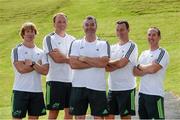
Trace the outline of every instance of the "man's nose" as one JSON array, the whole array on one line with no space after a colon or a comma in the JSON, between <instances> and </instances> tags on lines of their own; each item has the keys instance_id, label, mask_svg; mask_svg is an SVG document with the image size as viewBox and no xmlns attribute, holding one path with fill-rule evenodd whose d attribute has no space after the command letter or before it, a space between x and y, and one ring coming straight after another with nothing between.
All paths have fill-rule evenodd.
<instances>
[{"instance_id":1,"label":"man's nose","mask_svg":"<svg viewBox=\"0 0 180 120\"><path fill-rule=\"evenodd\" d=\"M90 25L86 28L92 28L92 26Z\"/></svg>"}]
</instances>

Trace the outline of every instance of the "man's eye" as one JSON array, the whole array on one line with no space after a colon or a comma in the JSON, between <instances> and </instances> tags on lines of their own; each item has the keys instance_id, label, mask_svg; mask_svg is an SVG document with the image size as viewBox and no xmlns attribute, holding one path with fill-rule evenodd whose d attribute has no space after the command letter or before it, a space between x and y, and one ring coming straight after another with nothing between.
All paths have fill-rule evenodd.
<instances>
[{"instance_id":1,"label":"man's eye","mask_svg":"<svg viewBox=\"0 0 180 120\"><path fill-rule=\"evenodd\" d=\"M89 26L88 22L87 24L86 22L85 26Z\"/></svg>"}]
</instances>

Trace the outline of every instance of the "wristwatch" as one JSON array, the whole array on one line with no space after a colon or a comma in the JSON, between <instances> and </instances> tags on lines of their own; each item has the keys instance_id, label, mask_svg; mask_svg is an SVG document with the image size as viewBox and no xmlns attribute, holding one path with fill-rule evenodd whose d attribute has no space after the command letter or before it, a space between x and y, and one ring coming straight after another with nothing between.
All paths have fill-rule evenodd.
<instances>
[{"instance_id":1,"label":"wristwatch","mask_svg":"<svg viewBox=\"0 0 180 120\"><path fill-rule=\"evenodd\" d=\"M138 67L140 67L140 64L138 64L137 67L138 70L142 70Z\"/></svg>"},{"instance_id":2,"label":"wristwatch","mask_svg":"<svg viewBox=\"0 0 180 120\"><path fill-rule=\"evenodd\" d=\"M37 63L34 61L32 61L32 63L31 67L32 67Z\"/></svg>"}]
</instances>

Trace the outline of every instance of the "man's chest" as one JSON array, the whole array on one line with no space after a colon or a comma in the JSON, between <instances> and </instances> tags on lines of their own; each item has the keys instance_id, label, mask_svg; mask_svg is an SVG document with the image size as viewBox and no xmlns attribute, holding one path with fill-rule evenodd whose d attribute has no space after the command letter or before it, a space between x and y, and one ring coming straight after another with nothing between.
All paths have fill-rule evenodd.
<instances>
[{"instance_id":1,"label":"man's chest","mask_svg":"<svg viewBox=\"0 0 180 120\"><path fill-rule=\"evenodd\" d=\"M25 49L20 51L20 55L25 59L29 59L35 61L41 60L42 55L40 51L35 50L31 50Z\"/></svg>"},{"instance_id":2,"label":"man's chest","mask_svg":"<svg viewBox=\"0 0 180 120\"><path fill-rule=\"evenodd\" d=\"M158 59L159 54L157 53L147 53L149 54L144 54L141 59L140 62L143 64L148 64L153 62Z\"/></svg>"},{"instance_id":3,"label":"man's chest","mask_svg":"<svg viewBox=\"0 0 180 120\"><path fill-rule=\"evenodd\" d=\"M121 58L125 56L128 50L128 47L115 47L111 49L111 58L114 59Z\"/></svg>"},{"instance_id":4,"label":"man's chest","mask_svg":"<svg viewBox=\"0 0 180 120\"><path fill-rule=\"evenodd\" d=\"M65 54L67 54L69 50L71 42L72 41L66 40L55 40L55 39L51 41L52 47L52 49L56 49L55 48L59 49L59 51Z\"/></svg>"},{"instance_id":5,"label":"man's chest","mask_svg":"<svg viewBox=\"0 0 180 120\"><path fill-rule=\"evenodd\" d=\"M79 51L80 56L84 56L93 57L99 57L101 52L102 52L102 48L101 50L100 46L96 45L83 45L85 46L80 46Z\"/></svg>"}]
</instances>

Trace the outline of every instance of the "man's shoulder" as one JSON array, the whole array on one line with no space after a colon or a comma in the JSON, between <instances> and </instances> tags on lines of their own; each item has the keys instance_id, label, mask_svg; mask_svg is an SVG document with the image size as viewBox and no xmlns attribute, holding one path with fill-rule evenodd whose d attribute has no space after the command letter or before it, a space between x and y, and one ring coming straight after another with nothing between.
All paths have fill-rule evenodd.
<instances>
[{"instance_id":1,"label":"man's shoulder","mask_svg":"<svg viewBox=\"0 0 180 120\"><path fill-rule=\"evenodd\" d=\"M75 37L71 35L66 33L66 34L69 40L70 39L71 40L75 40L76 38Z\"/></svg>"},{"instance_id":2,"label":"man's shoulder","mask_svg":"<svg viewBox=\"0 0 180 120\"><path fill-rule=\"evenodd\" d=\"M132 45L136 47L137 47L137 45L133 40L129 40L130 45Z\"/></svg>"},{"instance_id":3,"label":"man's shoulder","mask_svg":"<svg viewBox=\"0 0 180 120\"><path fill-rule=\"evenodd\" d=\"M100 46L108 46L109 49L110 47L109 42L107 40L100 38L97 39L97 44Z\"/></svg>"},{"instance_id":4,"label":"man's shoulder","mask_svg":"<svg viewBox=\"0 0 180 120\"><path fill-rule=\"evenodd\" d=\"M55 32L52 32L48 33L46 36L45 34L44 40L47 40L45 41L50 40L53 38L51 37L55 35Z\"/></svg>"},{"instance_id":5,"label":"man's shoulder","mask_svg":"<svg viewBox=\"0 0 180 120\"><path fill-rule=\"evenodd\" d=\"M148 55L150 52L150 50L145 50L141 52L141 56L146 55Z\"/></svg>"},{"instance_id":6,"label":"man's shoulder","mask_svg":"<svg viewBox=\"0 0 180 120\"><path fill-rule=\"evenodd\" d=\"M16 49L20 50L18 49L23 49L22 45L23 47L22 43L18 44L11 50L18 50Z\"/></svg>"},{"instance_id":7,"label":"man's shoulder","mask_svg":"<svg viewBox=\"0 0 180 120\"><path fill-rule=\"evenodd\" d=\"M36 46L36 51L43 54L44 52L42 49Z\"/></svg>"},{"instance_id":8,"label":"man's shoulder","mask_svg":"<svg viewBox=\"0 0 180 120\"><path fill-rule=\"evenodd\" d=\"M160 52L164 52L168 54L168 51L164 48L161 47L159 48Z\"/></svg>"}]
</instances>

